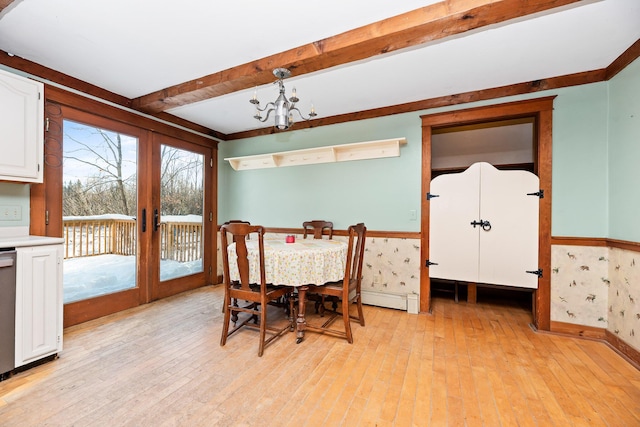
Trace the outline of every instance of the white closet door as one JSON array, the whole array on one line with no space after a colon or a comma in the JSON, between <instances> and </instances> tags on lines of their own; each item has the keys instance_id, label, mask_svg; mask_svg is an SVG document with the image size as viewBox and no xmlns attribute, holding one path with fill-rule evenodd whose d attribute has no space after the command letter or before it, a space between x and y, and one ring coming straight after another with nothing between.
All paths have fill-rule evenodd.
<instances>
[{"instance_id":1,"label":"white closet door","mask_svg":"<svg viewBox=\"0 0 640 427\"><path fill-rule=\"evenodd\" d=\"M429 260L436 264L429 266L429 277L436 278L476 282L478 277L479 245L479 239L478 228L471 227L470 222L479 217L479 199L480 191L479 184L480 164L474 164L462 173L442 175L435 178L431 181L430 194L439 196L430 199Z\"/></svg>"},{"instance_id":2,"label":"white closet door","mask_svg":"<svg viewBox=\"0 0 640 427\"><path fill-rule=\"evenodd\" d=\"M526 194L539 191L539 177L527 171L500 171L487 163L481 163L480 219L490 221L492 228L488 231L480 230L480 255L478 282L529 288L537 288L538 278L535 274L525 272L538 269L538 233L539 197Z\"/></svg>"}]
</instances>

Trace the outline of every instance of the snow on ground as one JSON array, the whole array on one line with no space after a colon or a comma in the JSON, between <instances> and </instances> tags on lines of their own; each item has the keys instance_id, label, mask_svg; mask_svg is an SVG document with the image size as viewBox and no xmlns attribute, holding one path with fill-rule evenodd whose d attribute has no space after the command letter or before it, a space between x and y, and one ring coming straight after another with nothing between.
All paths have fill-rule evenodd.
<instances>
[{"instance_id":1,"label":"snow on ground","mask_svg":"<svg viewBox=\"0 0 640 427\"><path fill-rule=\"evenodd\" d=\"M135 287L136 256L100 255L98 256L84 257L68 259L64 261L63 277L64 303L76 301L92 297L111 293ZM161 260L161 281L196 273L202 271L202 260L181 263L176 261Z\"/></svg>"}]
</instances>

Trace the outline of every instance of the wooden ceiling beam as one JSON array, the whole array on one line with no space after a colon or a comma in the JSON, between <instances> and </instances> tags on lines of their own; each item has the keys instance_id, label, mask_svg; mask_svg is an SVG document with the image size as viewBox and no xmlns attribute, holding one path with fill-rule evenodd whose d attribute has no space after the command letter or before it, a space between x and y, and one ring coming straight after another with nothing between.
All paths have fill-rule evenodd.
<instances>
[{"instance_id":1,"label":"wooden ceiling beam","mask_svg":"<svg viewBox=\"0 0 640 427\"><path fill-rule=\"evenodd\" d=\"M238 91L273 82L272 70L279 67L288 68L297 76L431 42L495 24L579 2L584 0L445 0L440 2L318 41L170 87L133 99L131 107L149 113L156 113Z\"/></svg>"},{"instance_id":2,"label":"wooden ceiling beam","mask_svg":"<svg viewBox=\"0 0 640 427\"><path fill-rule=\"evenodd\" d=\"M0 12L11 5L11 4L15 2L17 0L0 0Z\"/></svg>"}]
</instances>

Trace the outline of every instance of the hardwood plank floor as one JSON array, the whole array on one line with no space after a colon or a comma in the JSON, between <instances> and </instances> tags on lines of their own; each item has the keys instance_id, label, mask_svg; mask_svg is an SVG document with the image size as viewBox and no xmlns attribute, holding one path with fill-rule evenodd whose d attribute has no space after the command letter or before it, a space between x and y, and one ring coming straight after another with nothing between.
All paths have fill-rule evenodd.
<instances>
[{"instance_id":1,"label":"hardwood plank floor","mask_svg":"<svg viewBox=\"0 0 640 427\"><path fill-rule=\"evenodd\" d=\"M287 334L266 348L263 358L257 358L258 337L255 331L243 330L228 339L226 347L219 347L223 287L206 287L65 329L65 348L59 358L15 375L0 384L0 426L21 426L398 426L640 426L640 372L604 343L535 332L528 326L531 320L530 310L518 304L487 300L471 305L436 296L432 315L411 315L401 311L365 306L366 328L353 323L354 343L309 332L304 342L297 346L294 333ZM320 321L311 306L308 311L310 322Z\"/></svg>"}]
</instances>

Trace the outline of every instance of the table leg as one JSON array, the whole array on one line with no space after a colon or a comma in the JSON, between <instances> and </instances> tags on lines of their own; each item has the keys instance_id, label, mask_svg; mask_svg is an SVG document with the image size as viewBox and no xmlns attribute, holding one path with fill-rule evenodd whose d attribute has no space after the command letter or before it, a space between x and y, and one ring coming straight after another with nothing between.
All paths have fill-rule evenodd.
<instances>
[{"instance_id":1,"label":"table leg","mask_svg":"<svg viewBox=\"0 0 640 427\"><path fill-rule=\"evenodd\" d=\"M299 305L296 323L297 337L296 343L300 343L304 338L304 334L306 322L305 319L306 293L309 288L308 286L301 286L297 288L298 292Z\"/></svg>"}]
</instances>

